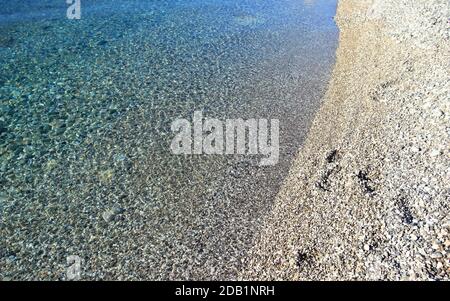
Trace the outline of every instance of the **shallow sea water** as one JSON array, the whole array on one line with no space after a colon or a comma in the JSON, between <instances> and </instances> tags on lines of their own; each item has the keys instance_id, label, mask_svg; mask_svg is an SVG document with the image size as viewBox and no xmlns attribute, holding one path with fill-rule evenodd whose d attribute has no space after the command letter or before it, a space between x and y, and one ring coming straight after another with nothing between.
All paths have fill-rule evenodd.
<instances>
[{"instance_id":1,"label":"shallow sea water","mask_svg":"<svg viewBox=\"0 0 450 301\"><path fill-rule=\"evenodd\" d=\"M303 141L326 88L334 61L338 32L333 20L337 1L325 0L278 0L254 1L236 0L132 1L81 0L82 20L67 20L65 0L21 1L3 0L0 9L0 238L0 278L5 279L66 279L66 257L73 254L83 259L82 279L233 279L244 267L245 254L251 246L297 151ZM272 167L258 167L258 158L244 156L174 156L169 147L174 135L170 129L171 121L180 117L191 119L195 110L202 110L205 117L228 118L263 118L280 120L280 163ZM111 211L118 212L109 221L104 221L104 214Z\"/></svg>"}]
</instances>

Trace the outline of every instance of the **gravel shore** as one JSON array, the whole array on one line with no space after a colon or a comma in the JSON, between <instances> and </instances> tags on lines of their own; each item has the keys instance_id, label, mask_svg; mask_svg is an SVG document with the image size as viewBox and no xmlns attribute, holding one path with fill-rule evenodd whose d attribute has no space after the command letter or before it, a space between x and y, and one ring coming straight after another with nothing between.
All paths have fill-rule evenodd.
<instances>
[{"instance_id":1,"label":"gravel shore","mask_svg":"<svg viewBox=\"0 0 450 301\"><path fill-rule=\"evenodd\" d=\"M328 280L448 280L450 275L449 127L450 123L450 54L449 21L450 3L446 0L391 1L385 0L340 0L336 19L341 31L337 60L331 83L323 104L316 117L306 142L300 151L280 192L270 215L265 222L264 230L247 259L247 266L241 274L241 279Z\"/></svg>"}]
</instances>

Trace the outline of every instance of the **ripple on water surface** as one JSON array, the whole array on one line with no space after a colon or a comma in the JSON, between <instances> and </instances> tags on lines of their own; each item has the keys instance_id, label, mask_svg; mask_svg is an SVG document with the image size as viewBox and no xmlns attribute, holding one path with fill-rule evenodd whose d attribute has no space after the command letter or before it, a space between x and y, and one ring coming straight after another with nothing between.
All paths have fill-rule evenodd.
<instances>
[{"instance_id":1,"label":"ripple on water surface","mask_svg":"<svg viewBox=\"0 0 450 301\"><path fill-rule=\"evenodd\" d=\"M85 259L85 278L115 278L204 279L233 277L241 267L241 261L288 170L295 153L302 142L325 89L334 59L338 31L332 20L336 6L335 1L278 1L187 1L82 1L82 20L65 20L66 1L6 1L0 9L0 131L1 181L0 208L3 217L1 231L1 276L5 278L63 278L66 255L75 254ZM202 110L205 117L280 119L280 163L273 167L257 167L258 158L225 156L173 156L169 147L172 137L169 124L178 117L191 118L195 110Z\"/></svg>"}]
</instances>

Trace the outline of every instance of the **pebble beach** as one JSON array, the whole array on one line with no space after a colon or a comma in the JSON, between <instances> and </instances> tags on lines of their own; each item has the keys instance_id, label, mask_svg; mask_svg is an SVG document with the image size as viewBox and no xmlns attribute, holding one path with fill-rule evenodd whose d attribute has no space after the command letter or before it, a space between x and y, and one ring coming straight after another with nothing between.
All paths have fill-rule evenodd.
<instances>
[{"instance_id":1,"label":"pebble beach","mask_svg":"<svg viewBox=\"0 0 450 301\"><path fill-rule=\"evenodd\" d=\"M450 280L450 1L434 0L245 1L115 1L86 2L81 20L65 20L65 2L39 1L35 12L27 13L28 6L9 1L0 11L0 267L0 280L68 280L68 257L81 259L81 280ZM278 118L281 122L280 164L261 168L257 158L245 156L174 156L168 148L172 137L169 124L177 117L189 118L196 109L215 118Z\"/></svg>"},{"instance_id":2,"label":"pebble beach","mask_svg":"<svg viewBox=\"0 0 450 301\"><path fill-rule=\"evenodd\" d=\"M321 108L315 118L307 139L300 151L278 196L273 209L241 275L242 279L291 280L450 280L450 176L449 172L450 78L450 3L446 1L390 1L380 0L370 1L340 0L336 20L340 29L340 37L336 63L329 88Z\"/></svg>"}]
</instances>

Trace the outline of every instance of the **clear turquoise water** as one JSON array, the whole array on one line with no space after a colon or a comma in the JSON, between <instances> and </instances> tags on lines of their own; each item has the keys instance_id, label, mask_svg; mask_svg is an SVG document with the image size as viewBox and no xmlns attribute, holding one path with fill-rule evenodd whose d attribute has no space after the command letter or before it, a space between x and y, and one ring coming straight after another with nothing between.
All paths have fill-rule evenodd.
<instances>
[{"instance_id":1,"label":"clear turquoise water","mask_svg":"<svg viewBox=\"0 0 450 301\"><path fill-rule=\"evenodd\" d=\"M0 156L1 264L6 267L0 273L4 277L64 278L63 268L66 254L78 254L86 259L88 278L135 278L168 279L233 277L240 268L239 260L248 248L272 202L306 133L323 96L333 63L338 34L333 18L337 1L324 0L230 1L124 1L82 0L82 20L66 20L66 1L23 1L3 0L0 9ZM258 168L248 157L203 156L183 157L171 155L169 147L173 135L169 126L176 117L191 117L194 110L203 110L205 116L221 118L280 118L280 164L269 168ZM125 210L113 223L105 223L100 215L111 206L119 206ZM140 262L153 263L142 272ZM113 268L119 262L123 268Z\"/></svg>"}]
</instances>

